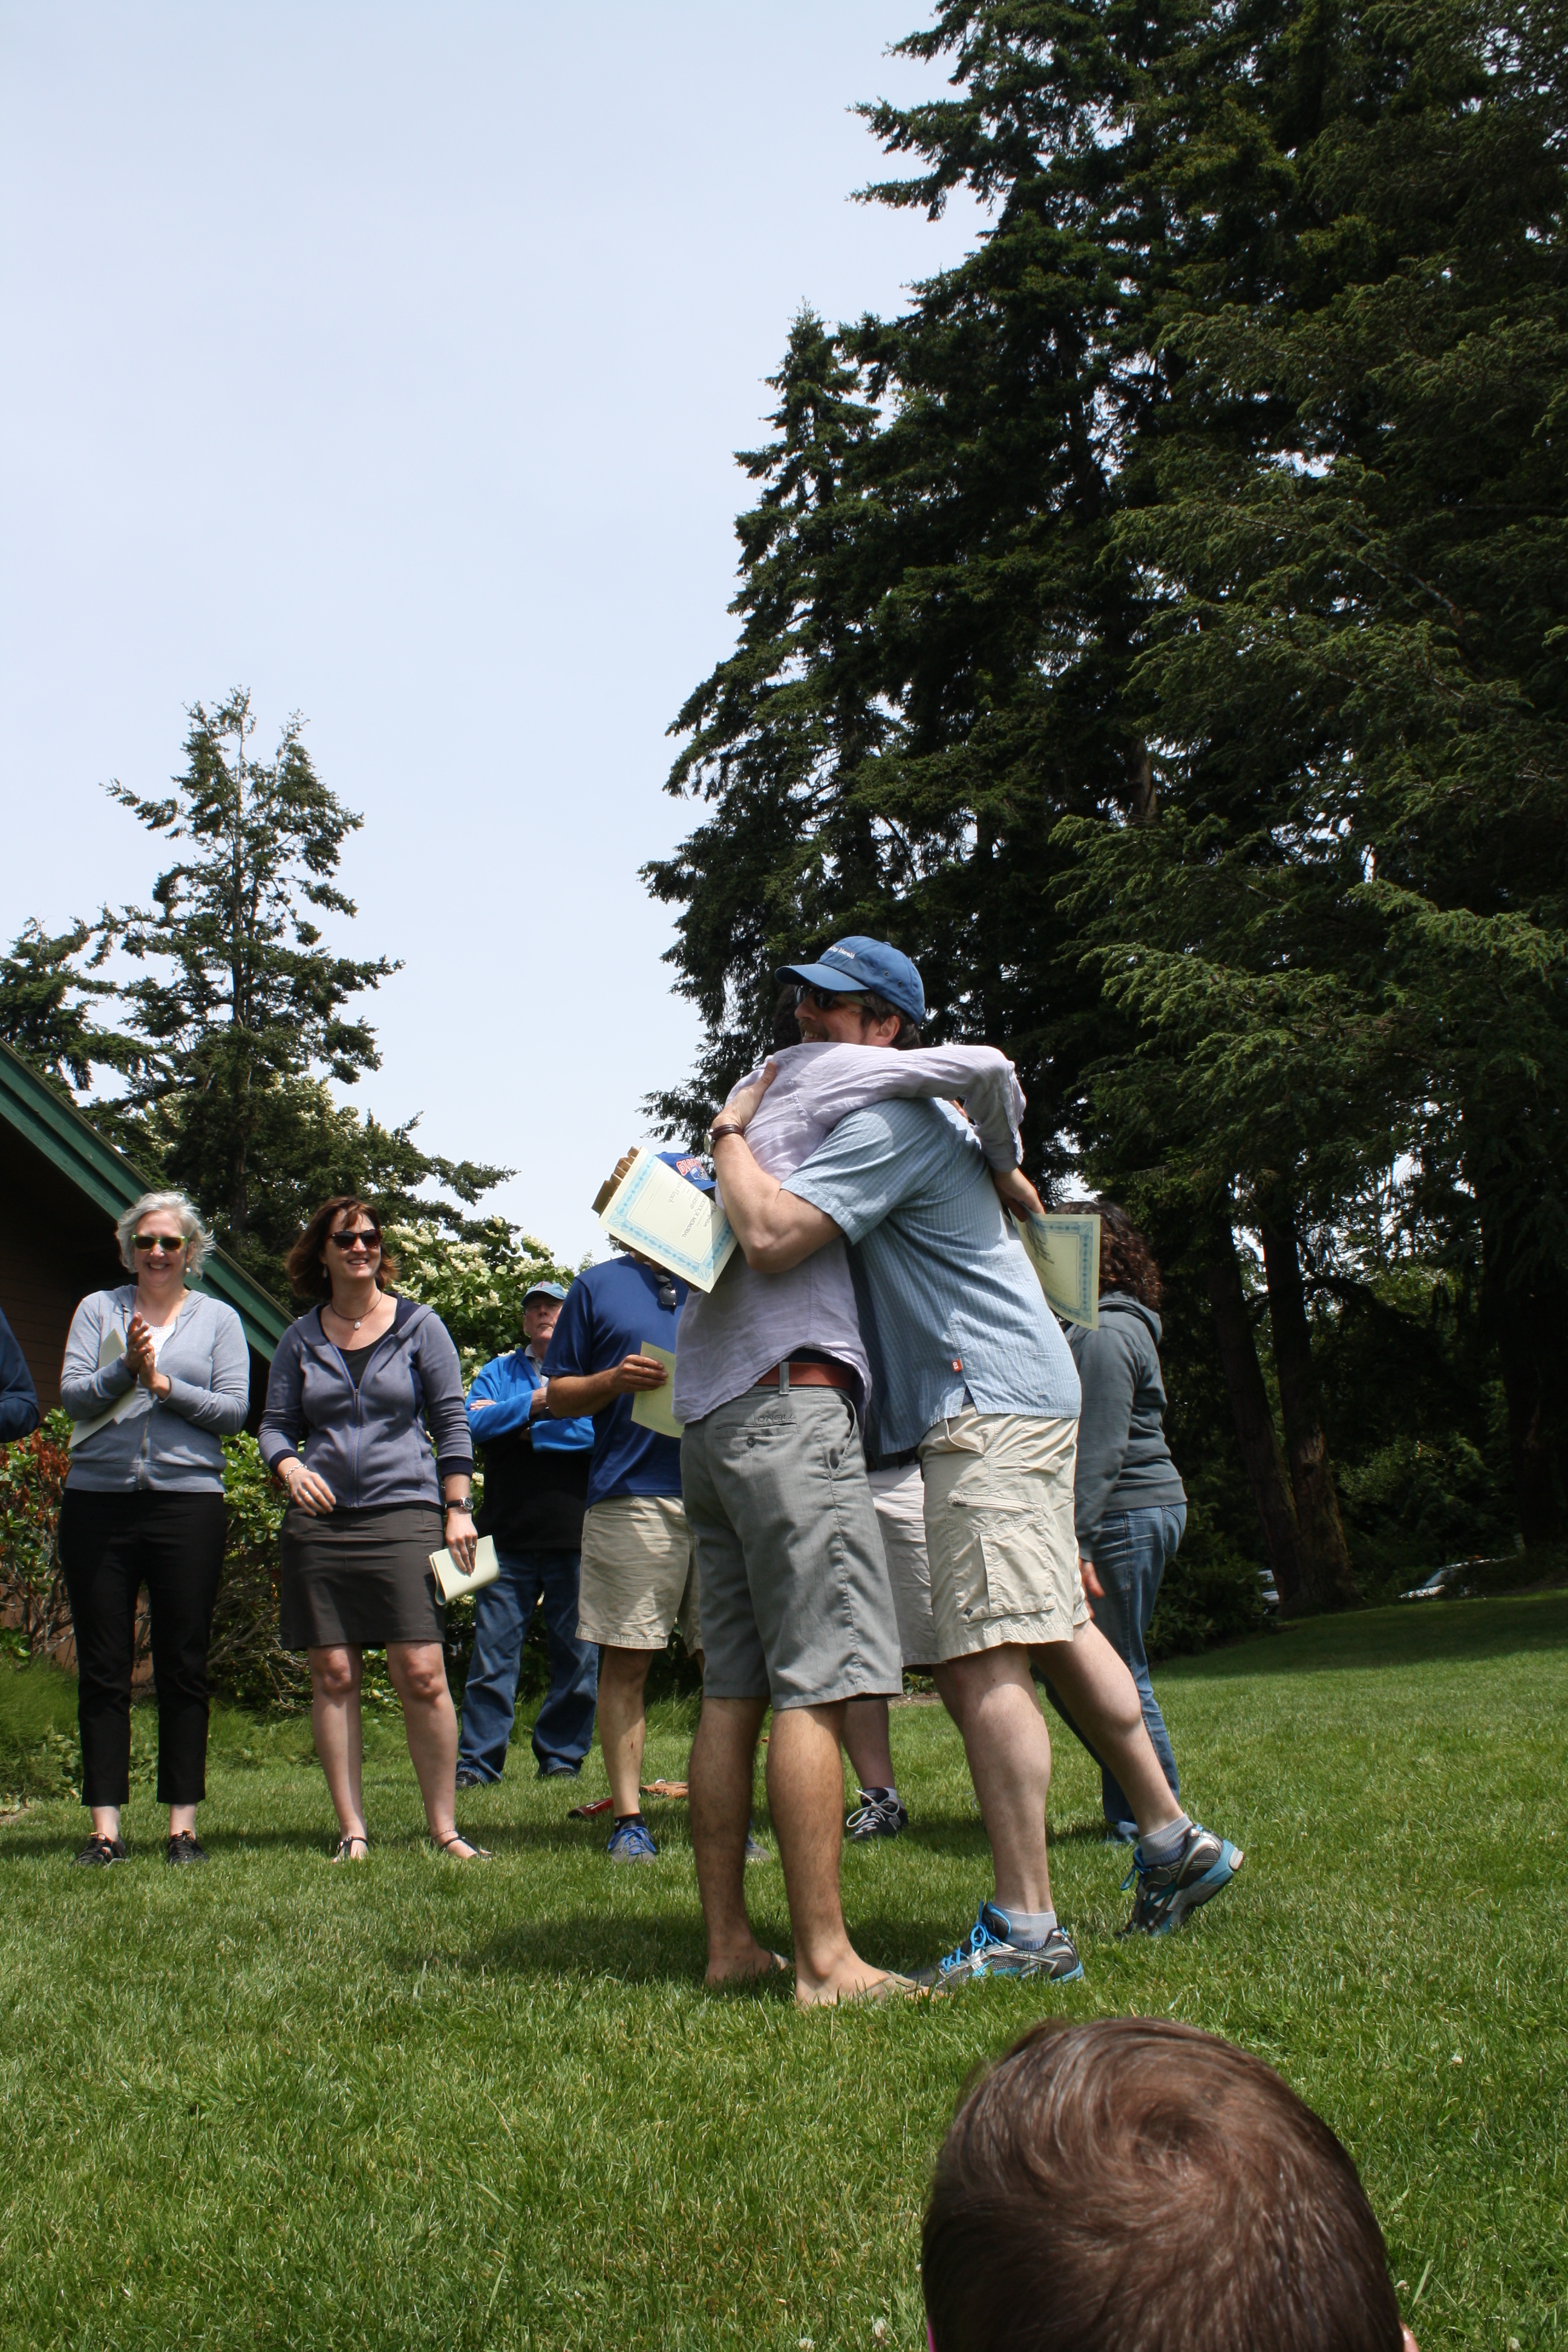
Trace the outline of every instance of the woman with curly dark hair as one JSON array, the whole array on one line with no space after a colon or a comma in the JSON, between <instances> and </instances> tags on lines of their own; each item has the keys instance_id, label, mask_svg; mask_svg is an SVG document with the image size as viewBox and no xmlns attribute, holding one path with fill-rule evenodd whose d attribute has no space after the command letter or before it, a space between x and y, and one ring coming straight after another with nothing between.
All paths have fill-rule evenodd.
<instances>
[{"instance_id":1,"label":"woman with curly dark hair","mask_svg":"<svg viewBox=\"0 0 1568 2352\"><path fill-rule=\"evenodd\" d=\"M314 1738L340 1824L335 1860L362 1860L368 1850L362 1792L361 1674L364 1647L384 1648L435 1845L460 1860L483 1854L456 1830L454 1812L458 1726L445 1673L442 1612L429 1556L445 1543L466 1570L472 1566L476 1538L470 1512L473 1454L457 1348L435 1311L393 1293L395 1273L374 1207L350 1194L323 1202L289 1255L287 1267L296 1293L317 1302L289 1328L275 1353L258 1445L290 1497L282 1530L281 1643L309 1652Z\"/></svg>"},{"instance_id":2,"label":"woman with curly dark hair","mask_svg":"<svg viewBox=\"0 0 1568 2352\"><path fill-rule=\"evenodd\" d=\"M1164 1437L1162 1423L1166 1401L1159 1363L1161 1276L1147 1242L1121 1208L1103 1199L1079 1204L1100 1215L1100 1324L1095 1331L1070 1326L1068 1334L1082 1390L1075 1490L1075 1517L1081 1570L1098 1626L1130 1667L1139 1691L1146 1727L1173 1796L1179 1795L1179 1775L1166 1727L1152 1688L1144 1643L1165 1570L1175 1556L1186 1527L1186 1496ZM1137 1835L1131 1805L1110 1770L1102 1767L1102 1800L1106 1820L1117 1835L1131 1843Z\"/></svg>"}]
</instances>

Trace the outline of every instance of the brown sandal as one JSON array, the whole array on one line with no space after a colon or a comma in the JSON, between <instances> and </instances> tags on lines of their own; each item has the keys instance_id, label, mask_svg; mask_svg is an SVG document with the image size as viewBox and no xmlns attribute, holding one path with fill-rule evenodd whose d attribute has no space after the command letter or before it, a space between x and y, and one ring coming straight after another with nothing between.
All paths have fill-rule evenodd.
<instances>
[{"instance_id":1,"label":"brown sandal","mask_svg":"<svg viewBox=\"0 0 1568 2352\"><path fill-rule=\"evenodd\" d=\"M363 1846L367 1859L370 1851L368 1838L362 1832L342 1834L334 1850L328 1859L334 1864L355 1859L352 1850L356 1845Z\"/></svg>"},{"instance_id":2,"label":"brown sandal","mask_svg":"<svg viewBox=\"0 0 1568 2352\"><path fill-rule=\"evenodd\" d=\"M442 1839L432 1838L431 1843L438 1851L449 1853L457 1845L468 1845L471 1850L469 1859L494 1859L493 1853L477 1843L462 1832L455 1831L450 1837Z\"/></svg>"}]
</instances>

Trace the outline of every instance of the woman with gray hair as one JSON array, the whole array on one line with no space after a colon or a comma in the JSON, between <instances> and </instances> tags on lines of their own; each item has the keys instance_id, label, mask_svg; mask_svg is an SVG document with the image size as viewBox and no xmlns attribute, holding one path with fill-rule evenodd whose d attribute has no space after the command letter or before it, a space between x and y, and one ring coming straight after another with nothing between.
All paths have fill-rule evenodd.
<instances>
[{"instance_id":1,"label":"woman with gray hair","mask_svg":"<svg viewBox=\"0 0 1568 2352\"><path fill-rule=\"evenodd\" d=\"M59 1525L59 1549L77 1647L84 1801L92 1832L77 1863L100 1866L126 1859L120 1813L129 1796L130 1708L138 1592L147 1586L159 1723L157 1797L170 1808L166 1861L180 1865L206 1860L195 1835L195 1808L204 1797L208 1712L207 1645L227 1535L222 1439L245 1426L249 1397L249 1353L239 1318L228 1305L186 1288L211 1244L193 1207L178 1192L147 1192L117 1223L121 1260L135 1281L84 1298L72 1319L61 1377L61 1403L76 1423Z\"/></svg>"}]
</instances>

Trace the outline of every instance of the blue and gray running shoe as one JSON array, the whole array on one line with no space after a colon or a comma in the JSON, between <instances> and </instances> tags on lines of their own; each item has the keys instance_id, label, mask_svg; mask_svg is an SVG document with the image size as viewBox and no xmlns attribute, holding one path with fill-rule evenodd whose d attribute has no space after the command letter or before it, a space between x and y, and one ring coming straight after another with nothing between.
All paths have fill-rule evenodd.
<instances>
[{"instance_id":1,"label":"blue and gray running shoe","mask_svg":"<svg viewBox=\"0 0 1568 2352\"><path fill-rule=\"evenodd\" d=\"M645 1823L636 1819L618 1824L607 1842L606 1853L612 1863L637 1863L650 1862L658 1858L658 1848Z\"/></svg>"},{"instance_id":2,"label":"blue and gray running shoe","mask_svg":"<svg viewBox=\"0 0 1568 2352\"><path fill-rule=\"evenodd\" d=\"M1010 1939L1010 1923L1005 1914L989 1902L982 1902L975 1925L965 1940L933 1967L915 1971L912 1981L941 1993L990 1977L1046 1977L1059 1982L1082 1979L1083 1968L1070 1937L1058 1925L1040 1946L1016 1946Z\"/></svg>"},{"instance_id":3,"label":"blue and gray running shoe","mask_svg":"<svg viewBox=\"0 0 1568 2352\"><path fill-rule=\"evenodd\" d=\"M1167 1862L1146 1865L1140 1847L1133 1847L1132 1869L1123 1883L1123 1891L1136 1880L1137 1889L1131 1918L1120 1935L1169 1933L1179 1927L1188 1914L1226 1890L1246 1859L1243 1851L1195 1823L1190 1824L1179 1853Z\"/></svg>"},{"instance_id":4,"label":"blue and gray running shoe","mask_svg":"<svg viewBox=\"0 0 1568 2352\"><path fill-rule=\"evenodd\" d=\"M853 1842L867 1842L874 1839L897 1837L909 1824L909 1813L898 1797L889 1790L859 1789L858 1793L862 1802L847 1815L845 1824L845 1835Z\"/></svg>"}]
</instances>

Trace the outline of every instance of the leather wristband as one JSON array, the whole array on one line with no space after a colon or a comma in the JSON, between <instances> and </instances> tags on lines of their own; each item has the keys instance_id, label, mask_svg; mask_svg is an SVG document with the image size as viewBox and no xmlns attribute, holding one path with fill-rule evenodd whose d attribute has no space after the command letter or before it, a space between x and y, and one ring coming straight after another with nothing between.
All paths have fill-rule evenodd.
<instances>
[{"instance_id":1,"label":"leather wristband","mask_svg":"<svg viewBox=\"0 0 1568 2352\"><path fill-rule=\"evenodd\" d=\"M721 1138L731 1135L743 1137L745 1129L736 1122L718 1120L712 1125L708 1132L708 1140L710 1146Z\"/></svg>"}]
</instances>

